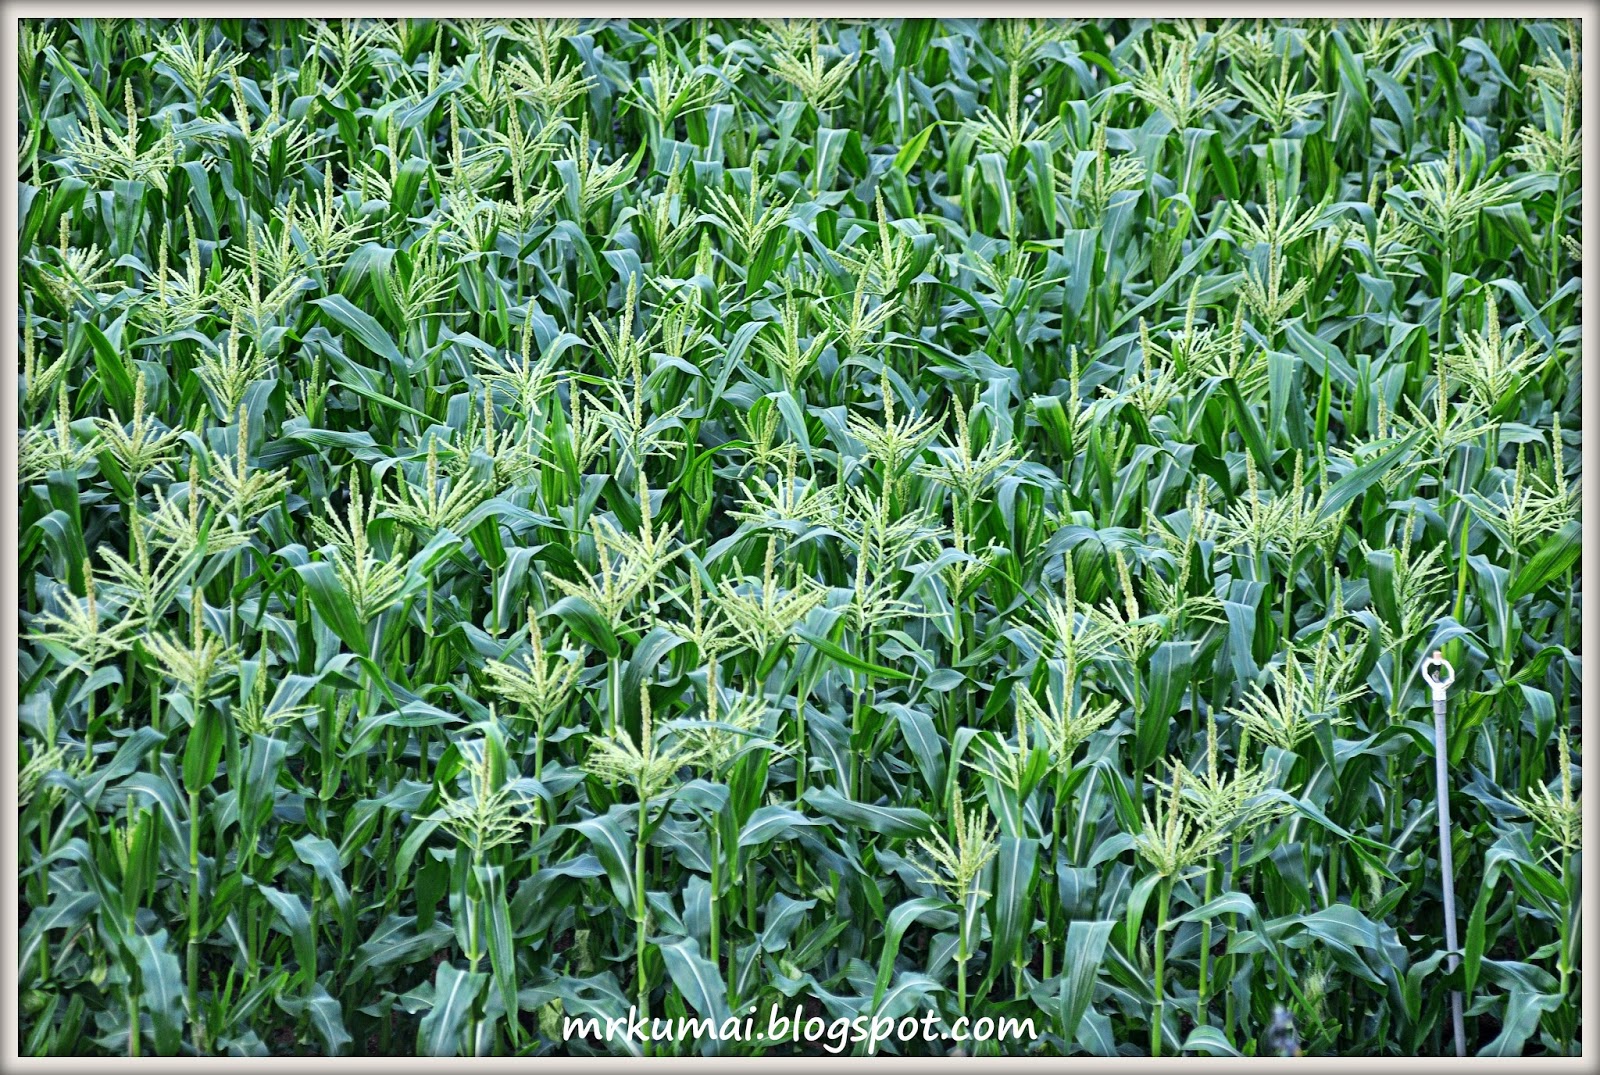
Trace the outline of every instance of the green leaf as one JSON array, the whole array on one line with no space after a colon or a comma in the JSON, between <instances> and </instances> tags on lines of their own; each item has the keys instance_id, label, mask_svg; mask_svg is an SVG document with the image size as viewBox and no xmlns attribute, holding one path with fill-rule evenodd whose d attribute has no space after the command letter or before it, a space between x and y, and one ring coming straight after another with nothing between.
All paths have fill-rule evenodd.
<instances>
[{"instance_id":1,"label":"green leaf","mask_svg":"<svg viewBox=\"0 0 1600 1075\"><path fill-rule=\"evenodd\" d=\"M276 785L289 745L284 739L251 734L245 756L245 765L239 787L239 809L241 820L255 831L264 823L269 815Z\"/></svg>"},{"instance_id":2,"label":"green leaf","mask_svg":"<svg viewBox=\"0 0 1600 1075\"><path fill-rule=\"evenodd\" d=\"M547 609L547 614L558 616L575 635L610 658L616 658L620 653L620 644L609 626L596 610L586 600L568 595Z\"/></svg>"},{"instance_id":3,"label":"green leaf","mask_svg":"<svg viewBox=\"0 0 1600 1075\"><path fill-rule=\"evenodd\" d=\"M369 350L386 360L397 373L409 375L413 372L388 332L372 316L357 308L341 295L333 295L311 300L312 304L323 310L340 326L348 330Z\"/></svg>"},{"instance_id":4,"label":"green leaf","mask_svg":"<svg viewBox=\"0 0 1600 1075\"><path fill-rule=\"evenodd\" d=\"M1388 472L1407 458L1413 446L1421 436L1421 431L1414 431L1398 441L1375 459L1358 467L1334 482L1320 503L1317 517L1319 521L1326 521L1337 517L1354 501Z\"/></svg>"},{"instance_id":5,"label":"green leaf","mask_svg":"<svg viewBox=\"0 0 1600 1075\"><path fill-rule=\"evenodd\" d=\"M1546 539L1516 574L1507 596L1512 603L1532 594L1561 575L1576 563L1581 553L1581 524L1576 520L1569 520L1553 535Z\"/></svg>"},{"instance_id":6,"label":"green leaf","mask_svg":"<svg viewBox=\"0 0 1600 1075\"><path fill-rule=\"evenodd\" d=\"M98 327L91 322L83 321L82 326L91 344L100 383L110 404L120 418L131 423L133 419L133 406L136 388L135 381L128 362Z\"/></svg>"},{"instance_id":7,"label":"green leaf","mask_svg":"<svg viewBox=\"0 0 1600 1075\"><path fill-rule=\"evenodd\" d=\"M1238 1056L1242 1055L1227 1039L1220 1029L1210 1026L1196 1026L1185 1040L1181 1051L1185 1053L1200 1052L1214 1056Z\"/></svg>"},{"instance_id":8,"label":"green leaf","mask_svg":"<svg viewBox=\"0 0 1600 1075\"><path fill-rule=\"evenodd\" d=\"M306 1002L306 1009L313 1029L322 1043L325 1056L344 1056L353 1041L345 1025L339 1002L319 982L312 986L311 993Z\"/></svg>"},{"instance_id":9,"label":"green leaf","mask_svg":"<svg viewBox=\"0 0 1600 1075\"><path fill-rule=\"evenodd\" d=\"M891 167L904 175L909 176L928 144L932 133L939 124L935 122L929 124L905 143L894 156Z\"/></svg>"},{"instance_id":10,"label":"green leaf","mask_svg":"<svg viewBox=\"0 0 1600 1075\"><path fill-rule=\"evenodd\" d=\"M497 866L475 865L474 871L488 907L488 944L492 978L506 1012L515 1013L518 1009L517 993L518 971L515 954L516 942L507 894L504 868ZM520 1028L513 1027L511 1031L514 1041L521 1038Z\"/></svg>"},{"instance_id":11,"label":"green leaf","mask_svg":"<svg viewBox=\"0 0 1600 1075\"><path fill-rule=\"evenodd\" d=\"M1564 1002L1564 998L1558 995L1537 993L1518 987L1512 989L1507 1000L1499 1034L1479 1051L1478 1056L1521 1056L1527 1040L1537 1031L1542 1016L1559 1008Z\"/></svg>"},{"instance_id":12,"label":"green leaf","mask_svg":"<svg viewBox=\"0 0 1600 1075\"><path fill-rule=\"evenodd\" d=\"M945 786L946 766L943 743L934 726L932 718L923 710L892 702L884 708L892 713L931 794L941 794Z\"/></svg>"},{"instance_id":13,"label":"green leaf","mask_svg":"<svg viewBox=\"0 0 1600 1075\"><path fill-rule=\"evenodd\" d=\"M488 981L486 974L459 970L449 962L440 963L434 982L433 1005L419 1023L418 1050L421 1055L440 1057L455 1057L460 1051L472 1008Z\"/></svg>"},{"instance_id":14,"label":"green leaf","mask_svg":"<svg viewBox=\"0 0 1600 1075\"><path fill-rule=\"evenodd\" d=\"M604 868L620 907L626 914L633 915L634 887L632 872L632 848L633 838L624 832L610 816L590 818L568 826L587 837L596 856Z\"/></svg>"},{"instance_id":15,"label":"green leaf","mask_svg":"<svg viewBox=\"0 0 1600 1075\"><path fill-rule=\"evenodd\" d=\"M177 957L169 948L167 931L163 929L153 934L145 934L134 931L129 934L139 969L141 1007L151 1015L156 1055L177 1056L179 1051L184 1020L183 977Z\"/></svg>"},{"instance_id":16,"label":"green leaf","mask_svg":"<svg viewBox=\"0 0 1600 1075\"><path fill-rule=\"evenodd\" d=\"M882 948L870 1011L875 1014L880 1011L884 997L892 980L897 956L904 934L911 925L918 921L931 920L943 928L954 924L957 918L954 904L941 898L929 897L916 897L901 903L891 911L885 922Z\"/></svg>"},{"instance_id":17,"label":"green leaf","mask_svg":"<svg viewBox=\"0 0 1600 1075\"><path fill-rule=\"evenodd\" d=\"M353 603L330 563L323 561L314 561L296 567L314 607L343 642L354 652L362 656L370 656L364 628Z\"/></svg>"},{"instance_id":18,"label":"green leaf","mask_svg":"<svg viewBox=\"0 0 1600 1075\"><path fill-rule=\"evenodd\" d=\"M856 672L879 678L900 681L909 681L916 678L904 672L865 661L855 656L836 644L818 635L802 631L795 631L797 636L833 660Z\"/></svg>"},{"instance_id":19,"label":"green leaf","mask_svg":"<svg viewBox=\"0 0 1600 1075\"><path fill-rule=\"evenodd\" d=\"M290 936L296 959L299 964L298 979L309 982L316 980L317 970L316 945L313 935L310 914L306 902L298 895L267 886L259 886L259 890L277 913L276 925Z\"/></svg>"},{"instance_id":20,"label":"green leaf","mask_svg":"<svg viewBox=\"0 0 1600 1075\"><path fill-rule=\"evenodd\" d=\"M789 839L797 835L800 828L816 825L820 823L797 810L777 805L770 805L756 809L740 831L737 846L742 849L757 847L774 840Z\"/></svg>"},{"instance_id":21,"label":"green leaf","mask_svg":"<svg viewBox=\"0 0 1600 1075\"><path fill-rule=\"evenodd\" d=\"M1194 647L1191 642L1161 642L1151 656L1147 693L1142 711L1135 714L1136 732L1136 765L1142 769L1148 767L1165 754L1172 722L1194 672Z\"/></svg>"},{"instance_id":22,"label":"green leaf","mask_svg":"<svg viewBox=\"0 0 1600 1075\"><path fill-rule=\"evenodd\" d=\"M341 913L350 916L354 910L350 892L343 878L338 848L326 839L308 835L291 842L296 856L301 862L311 867L316 875L328 889Z\"/></svg>"},{"instance_id":23,"label":"green leaf","mask_svg":"<svg viewBox=\"0 0 1600 1075\"><path fill-rule=\"evenodd\" d=\"M861 803L848 798L833 787L811 788L803 796L804 801L828 817L847 825L878 833L891 838L927 837L932 831L932 822L926 813L916 807L890 807Z\"/></svg>"},{"instance_id":24,"label":"green leaf","mask_svg":"<svg viewBox=\"0 0 1600 1075\"><path fill-rule=\"evenodd\" d=\"M1068 1040L1077 1040L1085 1012L1089 1009L1109 938L1116 923L1112 920L1072 921L1067 930L1064 951L1066 960L1058 989L1056 1011L1060 1033Z\"/></svg>"},{"instance_id":25,"label":"green leaf","mask_svg":"<svg viewBox=\"0 0 1600 1075\"><path fill-rule=\"evenodd\" d=\"M197 794L214 782L223 751L226 731L220 714L210 705L202 705L187 739L183 759L183 780L186 791L192 795Z\"/></svg>"},{"instance_id":26,"label":"green leaf","mask_svg":"<svg viewBox=\"0 0 1600 1075\"><path fill-rule=\"evenodd\" d=\"M1231 403L1238 430L1255 463L1258 472L1264 481L1273 488L1279 488L1280 482L1273 468L1271 454L1253 408L1245 400L1235 379L1230 377L1223 379L1222 386L1227 397Z\"/></svg>"},{"instance_id":27,"label":"green leaf","mask_svg":"<svg viewBox=\"0 0 1600 1075\"><path fill-rule=\"evenodd\" d=\"M355 950L355 957L350 966L349 976L352 981L359 979L363 973L388 967L420 962L433 954L450 941L452 934L448 927L441 923L434 923L426 930L419 930L415 916L389 915Z\"/></svg>"},{"instance_id":28,"label":"green leaf","mask_svg":"<svg viewBox=\"0 0 1600 1075\"><path fill-rule=\"evenodd\" d=\"M993 964L997 971L1021 958L1024 941L1033 926L1033 889L1039 855L1039 843L1036 839L1002 835L999 839L999 850L993 864L993 889L987 905L992 924L991 945Z\"/></svg>"},{"instance_id":29,"label":"green leaf","mask_svg":"<svg viewBox=\"0 0 1600 1075\"><path fill-rule=\"evenodd\" d=\"M700 954L698 942L693 937L680 937L658 942L657 946L672 982L692 1009L702 1017L714 1020L720 1028L729 1017L727 1002L727 988L718 969Z\"/></svg>"}]
</instances>

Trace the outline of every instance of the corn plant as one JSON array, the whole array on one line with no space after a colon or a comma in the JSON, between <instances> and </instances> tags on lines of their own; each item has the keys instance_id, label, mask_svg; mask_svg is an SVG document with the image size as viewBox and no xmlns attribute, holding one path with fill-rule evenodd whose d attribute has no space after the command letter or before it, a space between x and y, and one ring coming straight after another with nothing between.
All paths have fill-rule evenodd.
<instances>
[{"instance_id":1,"label":"corn plant","mask_svg":"<svg viewBox=\"0 0 1600 1075\"><path fill-rule=\"evenodd\" d=\"M1581 1053L1581 58L1576 24L1541 20L202 20L48 18L20 23L18 404L20 1049L32 1055L761 1055L835 1048L722 1033L641 1041L595 1031L612 1020L763 1022L768 1008L829 1020L1028 1020L1016 1039L851 1041L839 1048L907 1055L1411 1055L1455 1052L1451 994L1474 1055ZM1441 736L1420 666L1437 654L1455 670Z\"/></svg>"}]
</instances>

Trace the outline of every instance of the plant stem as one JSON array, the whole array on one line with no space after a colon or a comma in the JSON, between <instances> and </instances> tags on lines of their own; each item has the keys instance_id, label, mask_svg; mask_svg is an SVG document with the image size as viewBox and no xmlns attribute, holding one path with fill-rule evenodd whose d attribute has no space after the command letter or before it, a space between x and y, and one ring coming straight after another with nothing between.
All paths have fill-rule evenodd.
<instances>
[{"instance_id":1,"label":"plant stem","mask_svg":"<svg viewBox=\"0 0 1600 1075\"><path fill-rule=\"evenodd\" d=\"M860 742L864 732L865 717L872 704L873 682L870 673L863 673L862 687L856 698L852 721L853 797L859 801L865 801L867 768L865 745ZM876 664L876 635L869 635L867 643L867 664Z\"/></svg>"},{"instance_id":2,"label":"plant stem","mask_svg":"<svg viewBox=\"0 0 1600 1075\"><path fill-rule=\"evenodd\" d=\"M1290 555L1284 585L1282 604L1282 637L1287 643L1292 643L1294 638L1293 605L1296 573L1296 556Z\"/></svg>"},{"instance_id":3,"label":"plant stem","mask_svg":"<svg viewBox=\"0 0 1600 1075\"><path fill-rule=\"evenodd\" d=\"M1164 1011L1165 957L1165 932L1172 882L1170 877L1164 877L1158 885L1157 920L1154 941L1154 998L1151 1023L1151 1057L1160 1057L1162 1049L1162 1024Z\"/></svg>"},{"instance_id":4,"label":"plant stem","mask_svg":"<svg viewBox=\"0 0 1600 1075\"><path fill-rule=\"evenodd\" d=\"M1555 202L1550 225L1549 247L1550 251L1550 291L1552 295L1558 289L1561 251L1559 233L1564 216L1565 184L1565 173L1558 174Z\"/></svg>"},{"instance_id":5,"label":"plant stem","mask_svg":"<svg viewBox=\"0 0 1600 1075\"><path fill-rule=\"evenodd\" d=\"M1070 769L1065 773L1058 770L1055 779L1055 795L1051 810L1052 830L1051 858L1047 865L1044 887L1046 903L1046 938L1054 937L1056 921L1061 905L1061 895L1056 866L1061 862L1066 851L1065 835L1066 821L1065 789L1070 773ZM1047 941L1042 947L1042 977L1047 979L1052 976L1053 950Z\"/></svg>"},{"instance_id":6,"label":"plant stem","mask_svg":"<svg viewBox=\"0 0 1600 1075\"><path fill-rule=\"evenodd\" d=\"M469 973L476 974L481 963L482 954L478 917L478 901L472 897L475 877L476 854L469 859L461 891L463 912L466 918L468 951ZM472 1045L473 1055L478 1055L478 1028L480 1021L478 1009L481 1002L474 999L468 1025L468 1038Z\"/></svg>"},{"instance_id":7,"label":"plant stem","mask_svg":"<svg viewBox=\"0 0 1600 1075\"><path fill-rule=\"evenodd\" d=\"M96 697L97 691L91 689L88 693L86 715L84 750L86 759L92 764L94 750L96 729Z\"/></svg>"},{"instance_id":8,"label":"plant stem","mask_svg":"<svg viewBox=\"0 0 1600 1075\"><path fill-rule=\"evenodd\" d=\"M50 835L50 823L53 812L48 798L44 798L39 823L39 860L43 861L50 854L52 842ZM32 902L35 907L44 907L49 901L49 879L45 871L39 871L34 876L34 892ZM50 975L50 947L47 938L42 938L39 947L39 976L41 984L48 982Z\"/></svg>"},{"instance_id":9,"label":"plant stem","mask_svg":"<svg viewBox=\"0 0 1600 1075\"><path fill-rule=\"evenodd\" d=\"M642 1017L648 1020L649 1006L648 987L645 978L644 954L647 923L644 878L644 850L646 837L647 803L641 798L638 809L638 823L635 843L634 866L634 912L636 936L636 955L635 978L636 996Z\"/></svg>"},{"instance_id":10,"label":"plant stem","mask_svg":"<svg viewBox=\"0 0 1600 1075\"><path fill-rule=\"evenodd\" d=\"M610 723L608 734L614 735L621 724L621 699L620 695L622 679L620 657L611 657L608 661L608 686L609 698L608 715Z\"/></svg>"},{"instance_id":11,"label":"plant stem","mask_svg":"<svg viewBox=\"0 0 1600 1075\"><path fill-rule=\"evenodd\" d=\"M128 1056L138 1058L141 1054L141 1035L142 1031L139 1013L139 1005L131 987L124 990L129 1022L129 1033Z\"/></svg>"},{"instance_id":12,"label":"plant stem","mask_svg":"<svg viewBox=\"0 0 1600 1075\"><path fill-rule=\"evenodd\" d=\"M1196 1021L1198 1025L1207 1025L1210 990L1210 973L1212 938L1212 919L1208 917L1201 922L1201 938L1199 956L1199 978L1196 1005ZM1206 861L1204 904L1209 904L1215 896L1215 855L1208 855Z\"/></svg>"},{"instance_id":13,"label":"plant stem","mask_svg":"<svg viewBox=\"0 0 1600 1075\"><path fill-rule=\"evenodd\" d=\"M1449 288L1453 268L1453 237L1448 232L1444 238L1444 256L1442 264L1442 281L1440 293L1439 322L1439 351L1442 356L1447 351L1448 339ZM1441 384L1440 391L1444 390Z\"/></svg>"},{"instance_id":14,"label":"plant stem","mask_svg":"<svg viewBox=\"0 0 1600 1075\"><path fill-rule=\"evenodd\" d=\"M1231 940L1237 928L1237 913L1229 913L1227 920L1227 931L1230 947L1228 953L1228 971L1224 978L1227 985L1224 997L1224 1023L1226 1036L1232 1039L1235 1027L1235 1005L1233 985L1237 974L1237 953L1231 950ZM1225 879L1225 887L1237 891L1242 891L1238 878L1239 858L1239 842L1235 838L1231 842L1229 869Z\"/></svg>"},{"instance_id":15,"label":"plant stem","mask_svg":"<svg viewBox=\"0 0 1600 1075\"><path fill-rule=\"evenodd\" d=\"M970 956L968 944L968 904L969 896L962 904L960 922L958 928L957 976L958 982L958 1011L963 1018L967 1013L967 996L966 967Z\"/></svg>"},{"instance_id":16,"label":"plant stem","mask_svg":"<svg viewBox=\"0 0 1600 1075\"><path fill-rule=\"evenodd\" d=\"M807 725L805 710L811 687L803 671L797 679L796 700L796 743L795 796L797 801L801 800L808 789L809 767Z\"/></svg>"},{"instance_id":17,"label":"plant stem","mask_svg":"<svg viewBox=\"0 0 1600 1075\"><path fill-rule=\"evenodd\" d=\"M200 875L199 852L200 795L197 790L189 793L189 862L191 877L189 896L189 934L186 955L186 976L189 1011L195 1030L195 1043L197 1052L205 1052L205 1031L199 1003L198 978L200 935Z\"/></svg>"},{"instance_id":18,"label":"plant stem","mask_svg":"<svg viewBox=\"0 0 1600 1075\"><path fill-rule=\"evenodd\" d=\"M710 923L709 946L711 964L720 971L720 963L719 852L719 828L713 819L710 835Z\"/></svg>"},{"instance_id":19,"label":"plant stem","mask_svg":"<svg viewBox=\"0 0 1600 1075\"><path fill-rule=\"evenodd\" d=\"M1573 968L1574 889L1575 885L1570 873L1570 850L1563 845L1560 857L1560 873L1559 880L1566 896L1561 918L1558 956L1559 990L1558 995L1565 1001L1569 994L1571 972ZM1574 1042L1570 1028L1566 1042L1566 1054L1573 1055Z\"/></svg>"}]
</instances>

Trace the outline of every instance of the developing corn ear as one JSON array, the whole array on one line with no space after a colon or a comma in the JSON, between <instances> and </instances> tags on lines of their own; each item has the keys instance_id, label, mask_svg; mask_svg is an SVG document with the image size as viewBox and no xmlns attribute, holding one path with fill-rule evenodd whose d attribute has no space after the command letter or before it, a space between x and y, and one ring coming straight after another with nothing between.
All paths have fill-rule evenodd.
<instances>
[{"instance_id":1,"label":"developing corn ear","mask_svg":"<svg viewBox=\"0 0 1600 1075\"><path fill-rule=\"evenodd\" d=\"M1582 1052L1582 58L1575 20L1518 19L741 19L737 18L93 19L60 14L18 23L18 1051L30 1055L244 1056L939 1055L1576 1055ZM914 1037L761 1040L772 1007L838 1027L918 1024ZM1439 731L1421 662L1438 654L1456 670Z\"/></svg>"}]
</instances>

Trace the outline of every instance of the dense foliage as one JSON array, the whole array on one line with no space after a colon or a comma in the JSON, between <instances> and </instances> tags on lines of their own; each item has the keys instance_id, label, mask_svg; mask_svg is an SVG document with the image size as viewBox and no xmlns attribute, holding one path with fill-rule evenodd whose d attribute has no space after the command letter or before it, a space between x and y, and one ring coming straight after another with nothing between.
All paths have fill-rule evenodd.
<instances>
[{"instance_id":1,"label":"dense foliage","mask_svg":"<svg viewBox=\"0 0 1600 1075\"><path fill-rule=\"evenodd\" d=\"M20 1044L25 1053L471 1053L640 1051L638 1043L563 1037L564 1016L761 1014L1033 1017L1037 1034L967 1052L1453 1053L1449 994L1461 992L1469 1052L1562 1054L1579 1048L1579 71L1573 26L1537 22L1281 23L191 22L49 20L20 27ZM1444 743L1418 665L1437 651L1455 667ZM1441 869L1433 762L1446 750L1454 877ZM824 1047L700 1041L654 1051L755 1053ZM1446 952L1445 893L1454 887L1461 950ZM879 1052L951 1051L951 1042L891 1042Z\"/></svg>"}]
</instances>

